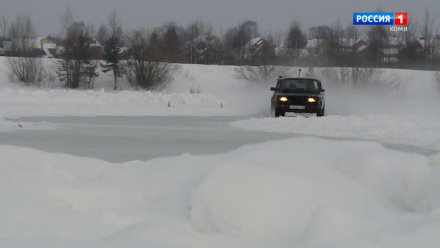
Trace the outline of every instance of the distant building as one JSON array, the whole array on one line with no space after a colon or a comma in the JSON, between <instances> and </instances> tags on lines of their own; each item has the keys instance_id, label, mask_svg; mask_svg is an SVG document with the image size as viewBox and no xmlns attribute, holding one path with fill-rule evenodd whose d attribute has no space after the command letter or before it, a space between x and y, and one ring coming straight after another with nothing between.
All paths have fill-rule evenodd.
<instances>
[{"instance_id":1,"label":"distant building","mask_svg":"<svg viewBox=\"0 0 440 248\"><path fill-rule=\"evenodd\" d=\"M324 40L322 39L308 39L307 42L306 47L305 45L304 49L299 49L298 53L300 58L306 58L315 57L319 56L322 52L322 45L324 42Z\"/></svg>"},{"instance_id":2,"label":"distant building","mask_svg":"<svg viewBox=\"0 0 440 248\"><path fill-rule=\"evenodd\" d=\"M406 47L406 39L402 36L390 36L385 43L385 45L383 49L382 48L383 56L382 62L385 63L393 63L391 64L399 63L399 55L400 51Z\"/></svg>"},{"instance_id":3,"label":"distant building","mask_svg":"<svg viewBox=\"0 0 440 248\"><path fill-rule=\"evenodd\" d=\"M36 42L39 46L42 56L49 57L47 58L51 58L55 57L57 47L59 40L49 36L47 37L41 37L36 39Z\"/></svg>"},{"instance_id":4,"label":"distant building","mask_svg":"<svg viewBox=\"0 0 440 248\"><path fill-rule=\"evenodd\" d=\"M18 46L19 48L21 53L21 51L23 51L27 53L29 52L33 52L36 46L35 45L35 39L29 38L16 38L16 39L4 41L3 43L3 47L5 55L11 54L16 52Z\"/></svg>"},{"instance_id":5,"label":"distant building","mask_svg":"<svg viewBox=\"0 0 440 248\"><path fill-rule=\"evenodd\" d=\"M324 53L325 45L326 40L322 39L309 39L304 49L299 49L299 54L300 58L305 58L318 57ZM355 39L341 38L339 41L338 48L341 54L347 54L355 52L360 53L368 47L367 43L362 39Z\"/></svg>"},{"instance_id":6,"label":"distant building","mask_svg":"<svg viewBox=\"0 0 440 248\"><path fill-rule=\"evenodd\" d=\"M220 40L216 36L212 35L200 35L193 40L186 43L185 46L185 50L184 54L188 63L196 64L221 64L223 61L223 53L219 50L220 44Z\"/></svg>"},{"instance_id":7,"label":"distant building","mask_svg":"<svg viewBox=\"0 0 440 248\"><path fill-rule=\"evenodd\" d=\"M355 52L357 53L361 52L367 48L368 46L366 42L362 39L355 39L345 38L341 38L339 41L339 48L342 54L346 54Z\"/></svg>"},{"instance_id":8,"label":"distant building","mask_svg":"<svg viewBox=\"0 0 440 248\"><path fill-rule=\"evenodd\" d=\"M246 48L245 59L249 61L260 62L266 62L276 57L275 49L272 44L271 44L266 40L265 39L260 37L257 37L252 39L246 44Z\"/></svg>"},{"instance_id":9,"label":"distant building","mask_svg":"<svg viewBox=\"0 0 440 248\"><path fill-rule=\"evenodd\" d=\"M2 45L2 49L0 50L0 54L6 55L10 55L19 53L30 54L33 56L53 58L59 57L64 48L62 45L63 41L59 39L49 36L45 37L29 38L19 38L11 40L0 42ZM87 44L92 53L92 59L103 59L104 50L103 46L95 39L89 39ZM19 52L15 46L19 46ZM25 51L20 51L25 47Z\"/></svg>"},{"instance_id":10,"label":"distant building","mask_svg":"<svg viewBox=\"0 0 440 248\"><path fill-rule=\"evenodd\" d=\"M424 55L427 59L436 60L440 59L440 40L437 38L432 39L427 43L425 38L424 37L420 37L417 41L419 43Z\"/></svg>"}]
</instances>

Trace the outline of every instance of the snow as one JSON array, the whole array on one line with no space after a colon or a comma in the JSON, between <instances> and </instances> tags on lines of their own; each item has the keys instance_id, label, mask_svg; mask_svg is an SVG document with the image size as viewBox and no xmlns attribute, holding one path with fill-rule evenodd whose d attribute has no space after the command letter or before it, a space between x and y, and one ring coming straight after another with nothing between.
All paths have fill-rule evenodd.
<instances>
[{"instance_id":1,"label":"snow","mask_svg":"<svg viewBox=\"0 0 440 248\"><path fill-rule=\"evenodd\" d=\"M26 88L18 86L9 79L6 58L0 56L0 112L2 116L65 115L93 116L102 115L190 115L249 115L268 116L271 93L268 89L275 84L275 80L262 83L249 82L241 79L237 79L236 66L203 65L176 65L177 70L172 81L163 91L140 91L132 89L127 83L120 84L121 91L112 92L113 84L113 78L111 73L100 73L94 84L96 90L69 90L60 88L63 84L56 79L56 59L43 59L47 72L46 79L42 84L42 88ZM322 79L327 94L327 114L332 115L394 114L408 114L421 113L425 115L438 115L440 110L434 107L440 103L438 89L434 83L433 72L389 69L379 69L381 73L369 88L354 88L349 85L336 82L325 74L322 69L315 69L315 74ZM297 75L297 68L290 68L286 75ZM175 110L166 108L169 99ZM308 70L304 69L302 74L307 76ZM33 108L37 102L38 112ZM219 108L223 102L223 109Z\"/></svg>"},{"instance_id":2,"label":"snow","mask_svg":"<svg viewBox=\"0 0 440 248\"><path fill-rule=\"evenodd\" d=\"M298 138L247 146L235 151L220 155L199 156L185 155L169 158L161 158L143 162L137 161L120 164L114 164L94 159L47 153L19 147L0 146L1 165L0 170L0 193L3 203L0 207L0 246L5 247L261 247L412 247L417 244L427 248L438 247L440 226L440 195L437 190L440 185L440 161L437 156L431 157L394 151L370 142L336 141L313 138Z\"/></svg>"},{"instance_id":3,"label":"snow","mask_svg":"<svg viewBox=\"0 0 440 248\"><path fill-rule=\"evenodd\" d=\"M386 115L382 114L376 115L367 114L365 115L352 115L348 116L332 115L324 118L312 117L307 118L302 116L282 118L277 119L273 118L255 118L233 122L233 126L239 127L255 131L304 134L324 137L347 138L358 138L386 143L412 145L432 149L440 150L440 124L438 116L424 117L420 117L412 115Z\"/></svg>"},{"instance_id":4,"label":"snow","mask_svg":"<svg viewBox=\"0 0 440 248\"><path fill-rule=\"evenodd\" d=\"M48 79L43 82L41 88L30 87L30 88L23 87L10 80L5 57L0 57L0 117L41 116L61 116L65 115L82 116L116 115L120 116L171 115L203 116L212 115L235 115L252 114L265 111L266 102L256 101L257 99L268 98L270 94L266 87L258 86L244 80L236 79L235 71L236 67L216 66L185 65L179 66L172 82L162 91L149 91L135 90L125 83L121 85L122 91L112 91L113 81L111 73L101 73L95 84L95 90L70 90L61 88L62 84L56 78L56 59L43 59L43 61L52 80ZM172 107L168 108L169 100ZM251 99L246 98L251 95Z\"/></svg>"},{"instance_id":5,"label":"snow","mask_svg":"<svg viewBox=\"0 0 440 248\"><path fill-rule=\"evenodd\" d=\"M437 248L440 241L440 120L439 96L431 72L383 69L381 77L369 87L353 87L333 81L325 76L324 69L317 69L318 76L322 79L327 95L326 117L268 118L271 93L268 88L276 82L254 83L236 79L236 66L180 65L172 81L163 91L136 91L126 84L121 85L122 91L112 91L113 84L111 74L102 74L95 82L95 90L67 90L53 77L56 60L46 58L47 78L39 88L20 86L9 79L5 59L0 57L0 131L64 128L50 123L14 123L7 118L34 116L194 116L240 115L243 119L231 124L236 127L264 132L294 133L320 137L299 137L246 146L224 154L197 156L186 154L174 157L119 163L0 144L0 247L204 247L362 247ZM430 156L388 149L379 143L405 144L429 149L437 155ZM291 68L287 75L296 75L298 68Z\"/></svg>"},{"instance_id":6,"label":"snow","mask_svg":"<svg viewBox=\"0 0 440 248\"><path fill-rule=\"evenodd\" d=\"M213 96L204 94L176 93L167 93L143 91L107 91L102 89L98 91L92 90L79 91L63 89L49 89L45 90L35 89L9 89L7 88L0 91L0 108L3 115L10 116L57 116L65 114L83 116L108 115L155 115L171 113L175 115L181 115L187 113L189 108L194 115L198 115L196 111L201 111L200 116L204 113L215 112L221 113L220 106L222 102ZM167 107L170 100L171 108Z\"/></svg>"}]
</instances>

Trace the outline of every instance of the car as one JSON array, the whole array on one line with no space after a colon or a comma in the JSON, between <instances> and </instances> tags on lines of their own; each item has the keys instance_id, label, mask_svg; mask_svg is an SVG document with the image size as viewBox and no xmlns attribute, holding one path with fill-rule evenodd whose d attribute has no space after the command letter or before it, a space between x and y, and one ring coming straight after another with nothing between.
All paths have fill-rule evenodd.
<instances>
[{"instance_id":1,"label":"car","mask_svg":"<svg viewBox=\"0 0 440 248\"><path fill-rule=\"evenodd\" d=\"M298 113L316 113L316 115L320 117L325 115L325 91L322 87L322 84L320 80L314 78L294 77L279 77L275 87L269 88L274 92L271 101L271 112L275 117L284 116L287 112Z\"/></svg>"}]
</instances>

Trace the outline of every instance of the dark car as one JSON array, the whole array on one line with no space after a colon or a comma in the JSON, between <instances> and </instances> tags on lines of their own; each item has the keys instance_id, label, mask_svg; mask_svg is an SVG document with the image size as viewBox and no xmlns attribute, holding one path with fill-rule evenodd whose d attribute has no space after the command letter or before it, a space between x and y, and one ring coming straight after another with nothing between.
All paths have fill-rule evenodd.
<instances>
[{"instance_id":1,"label":"dark car","mask_svg":"<svg viewBox=\"0 0 440 248\"><path fill-rule=\"evenodd\" d=\"M317 116L324 116L325 112L325 102L324 91L320 80L311 78L302 78L280 77L277 82L277 86L270 89L274 92L271 102L271 110L275 117L284 116L286 112L301 113L316 113Z\"/></svg>"}]
</instances>

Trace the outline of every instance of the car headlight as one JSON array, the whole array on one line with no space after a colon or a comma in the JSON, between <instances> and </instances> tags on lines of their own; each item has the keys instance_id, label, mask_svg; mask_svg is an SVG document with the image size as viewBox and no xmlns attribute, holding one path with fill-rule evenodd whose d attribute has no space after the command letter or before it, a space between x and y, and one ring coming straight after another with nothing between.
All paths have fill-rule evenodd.
<instances>
[{"instance_id":1,"label":"car headlight","mask_svg":"<svg viewBox=\"0 0 440 248\"><path fill-rule=\"evenodd\" d=\"M283 96L284 97L280 97L279 100L282 102L287 102L288 100L288 98Z\"/></svg>"},{"instance_id":2,"label":"car headlight","mask_svg":"<svg viewBox=\"0 0 440 248\"><path fill-rule=\"evenodd\" d=\"M316 99L315 98L311 98L311 97L307 99L307 102L311 103L315 103L316 101Z\"/></svg>"}]
</instances>

